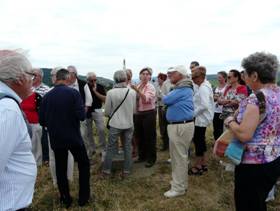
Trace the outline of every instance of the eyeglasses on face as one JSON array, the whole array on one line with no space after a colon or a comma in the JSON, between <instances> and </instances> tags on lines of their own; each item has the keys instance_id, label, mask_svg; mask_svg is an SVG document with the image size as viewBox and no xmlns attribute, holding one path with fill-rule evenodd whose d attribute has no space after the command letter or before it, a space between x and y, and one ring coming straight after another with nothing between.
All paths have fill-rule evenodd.
<instances>
[{"instance_id":1,"label":"eyeglasses on face","mask_svg":"<svg viewBox=\"0 0 280 211\"><path fill-rule=\"evenodd\" d=\"M30 77L31 75L31 80L34 80L36 78L36 74L35 74L31 72L25 71L25 73L29 75Z\"/></svg>"},{"instance_id":2,"label":"eyeglasses on face","mask_svg":"<svg viewBox=\"0 0 280 211\"><path fill-rule=\"evenodd\" d=\"M93 82L97 81L97 79L88 79L88 82Z\"/></svg>"}]
</instances>

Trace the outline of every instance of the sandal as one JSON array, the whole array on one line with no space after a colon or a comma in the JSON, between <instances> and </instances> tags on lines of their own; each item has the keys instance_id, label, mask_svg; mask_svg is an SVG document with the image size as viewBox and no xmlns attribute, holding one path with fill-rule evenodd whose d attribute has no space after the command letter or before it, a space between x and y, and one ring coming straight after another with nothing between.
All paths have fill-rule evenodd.
<instances>
[{"instance_id":1,"label":"sandal","mask_svg":"<svg viewBox=\"0 0 280 211\"><path fill-rule=\"evenodd\" d=\"M202 168L203 172L207 172L208 170L208 169L207 165L202 165Z\"/></svg>"},{"instance_id":2,"label":"sandal","mask_svg":"<svg viewBox=\"0 0 280 211\"><path fill-rule=\"evenodd\" d=\"M202 175L204 171L203 170L202 168L199 168L195 166L193 167L192 168L188 170L188 175L193 175L198 176Z\"/></svg>"}]
</instances>

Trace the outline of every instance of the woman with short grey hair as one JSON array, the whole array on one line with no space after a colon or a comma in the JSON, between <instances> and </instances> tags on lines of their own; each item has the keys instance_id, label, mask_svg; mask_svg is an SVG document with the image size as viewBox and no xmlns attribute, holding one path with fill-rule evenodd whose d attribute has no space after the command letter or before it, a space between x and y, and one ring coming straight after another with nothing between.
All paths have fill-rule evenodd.
<instances>
[{"instance_id":1,"label":"woman with short grey hair","mask_svg":"<svg viewBox=\"0 0 280 211\"><path fill-rule=\"evenodd\" d=\"M132 163L131 143L133 134L133 115L136 109L136 95L134 91L130 90L127 86L127 79L126 72L120 70L115 72L114 77L115 84L114 88L107 92L105 104L105 115L109 117L109 135L108 142L106 150L106 155L103 166L103 176L105 177L110 175L111 173L112 159L115 153L116 149L116 144L121 134L123 134L124 140L124 168L122 173L122 177L125 177L129 175L131 171Z\"/></svg>"},{"instance_id":2,"label":"woman with short grey hair","mask_svg":"<svg viewBox=\"0 0 280 211\"><path fill-rule=\"evenodd\" d=\"M245 80L247 85L252 89L254 94L252 94L245 100L240 103L239 108L236 115L226 118L224 124L228 127L245 150L241 159L241 164L237 165L235 169L235 192L234 190L236 210L241 211L245 210L266 211L266 197L280 175L280 88L276 84L277 72L279 68L279 62L276 56L269 53L259 52L249 56L242 61L242 65L245 70Z\"/></svg>"}]
</instances>

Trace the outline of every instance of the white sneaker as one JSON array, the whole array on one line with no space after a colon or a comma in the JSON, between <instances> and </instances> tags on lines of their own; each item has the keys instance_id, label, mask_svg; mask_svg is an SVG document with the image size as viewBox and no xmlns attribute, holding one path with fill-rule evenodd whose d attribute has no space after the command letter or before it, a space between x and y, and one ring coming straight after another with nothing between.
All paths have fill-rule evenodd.
<instances>
[{"instance_id":1,"label":"white sneaker","mask_svg":"<svg viewBox=\"0 0 280 211\"><path fill-rule=\"evenodd\" d=\"M185 194L185 191L179 192L172 190L170 190L164 193L164 195L165 197L170 198L171 198L183 195Z\"/></svg>"},{"instance_id":2,"label":"white sneaker","mask_svg":"<svg viewBox=\"0 0 280 211\"><path fill-rule=\"evenodd\" d=\"M166 161L169 163L171 163L171 158L170 158Z\"/></svg>"}]
</instances>

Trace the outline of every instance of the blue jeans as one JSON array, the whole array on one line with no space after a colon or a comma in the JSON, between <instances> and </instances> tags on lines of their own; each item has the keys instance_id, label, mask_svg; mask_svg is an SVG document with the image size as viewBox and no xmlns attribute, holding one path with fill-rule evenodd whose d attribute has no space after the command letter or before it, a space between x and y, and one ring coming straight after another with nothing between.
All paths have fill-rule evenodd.
<instances>
[{"instance_id":1,"label":"blue jeans","mask_svg":"<svg viewBox=\"0 0 280 211\"><path fill-rule=\"evenodd\" d=\"M123 134L124 140L124 167L123 172L126 173L130 173L132 165L132 143L131 145L133 133L133 128L125 129L119 129L111 127L110 126L109 134L109 138L106 150L106 154L103 166L103 172L107 173L111 173L112 161L113 157L115 154L117 149L116 144L121 134Z\"/></svg>"}]
</instances>

